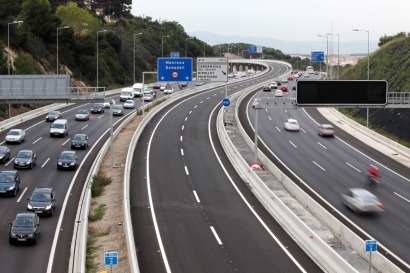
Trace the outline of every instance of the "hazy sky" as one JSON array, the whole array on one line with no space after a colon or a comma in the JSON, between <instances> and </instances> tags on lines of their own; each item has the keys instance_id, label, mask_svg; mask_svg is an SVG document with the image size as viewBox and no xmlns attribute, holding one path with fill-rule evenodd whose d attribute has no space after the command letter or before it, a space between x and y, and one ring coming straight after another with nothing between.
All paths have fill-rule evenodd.
<instances>
[{"instance_id":1,"label":"hazy sky","mask_svg":"<svg viewBox=\"0 0 410 273\"><path fill-rule=\"evenodd\" d=\"M370 40L377 40L384 35L394 35L400 32L410 32L410 0L292 0L288 1L266 0L201 0L133 0L132 14L136 16L148 16L156 20L177 21L184 27L186 32L204 31L231 36L237 35L247 37L265 37L289 41L316 41L320 39L318 35L332 32L332 21L334 34L339 34L340 41L359 40L367 40L367 32L352 32L354 28L370 31ZM211 40L208 44L214 44Z\"/></svg>"}]
</instances>

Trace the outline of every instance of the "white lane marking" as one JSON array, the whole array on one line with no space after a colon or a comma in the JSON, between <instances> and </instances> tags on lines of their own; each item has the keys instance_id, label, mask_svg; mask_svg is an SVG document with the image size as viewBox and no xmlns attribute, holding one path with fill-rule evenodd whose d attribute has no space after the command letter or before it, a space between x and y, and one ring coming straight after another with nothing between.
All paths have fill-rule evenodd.
<instances>
[{"instance_id":1,"label":"white lane marking","mask_svg":"<svg viewBox=\"0 0 410 273\"><path fill-rule=\"evenodd\" d=\"M287 113L287 110L285 108L285 113Z\"/></svg>"},{"instance_id":2,"label":"white lane marking","mask_svg":"<svg viewBox=\"0 0 410 273\"><path fill-rule=\"evenodd\" d=\"M83 130L88 127L88 124L86 125L85 126L80 129Z\"/></svg>"},{"instance_id":3,"label":"white lane marking","mask_svg":"<svg viewBox=\"0 0 410 273\"><path fill-rule=\"evenodd\" d=\"M200 203L200 200L198 196L196 191L194 189L193 191L194 195L197 202L198 203Z\"/></svg>"},{"instance_id":4,"label":"white lane marking","mask_svg":"<svg viewBox=\"0 0 410 273\"><path fill-rule=\"evenodd\" d=\"M197 108L197 105L195 105L194 108Z\"/></svg>"},{"instance_id":5,"label":"white lane marking","mask_svg":"<svg viewBox=\"0 0 410 273\"><path fill-rule=\"evenodd\" d=\"M33 144L37 143L38 141L42 139L42 137L39 138L32 143Z\"/></svg>"},{"instance_id":6,"label":"white lane marking","mask_svg":"<svg viewBox=\"0 0 410 273\"><path fill-rule=\"evenodd\" d=\"M319 142L317 142L319 145L325 149L327 149L326 146L325 146Z\"/></svg>"},{"instance_id":7,"label":"white lane marking","mask_svg":"<svg viewBox=\"0 0 410 273\"><path fill-rule=\"evenodd\" d=\"M307 132L302 128L299 129L305 133Z\"/></svg>"},{"instance_id":8,"label":"white lane marking","mask_svg":"<svg viewBox=\"0 0 410 273\"><path fill-rule=\"evenodd\" d=\"M298 147L291 141L288 142L296 148Z\"/></svg>"},{"instance_id":9,"label":"white lane marking","mask_svg":"<svg viewBox=\"0 0 410 273\"><path fill-rule=\"evenodd\" d=\"M281 130L276 126L277 131L281 132Z\"/></svg>"},{"instance_id":10,"label":"white lane marking","mask_svg":"<svg viewBox=\"0 0 410 273\"><path fill-rule=\"evenodd\" d=\"M190 175L189 174L187 166L184 166L186 174L186 175Z\"/></svg>"},{"instance_id":11,"label":"white lane marking","mask_svg":"<svg viewBox=\"0 0 410 273\"><path fill-rule=\"evenodd\" d=\"M268 117L270 121L271 120L272 122L272 119L269 115Z\"/></svg>"},{"instance_id":12,"label":"white lane marking","mask_svg":"<svg viewBox=\"0 0 410 273\"><path fill-rule=\"evenodd\" d=\"M216 96L217 94L216 93L212 96Z\"/></svg>"},{"instance_id":13,"label":"white lane marking","mask_svg":"<svg viewBox=\"0 0 410 273\"><path fill-rule=\"evenodd\" d=\"M182 148L181 151L181 155L184 156L184 152Z\"/></svg>"},{"instance_id":14,"label":"white lane marking","mask_svg":"<svg viewBox=\"0 0 410 273\"><path fill-rule=\"evenodd\" d=\"M192 112L192 109L189 113L189 116Z\"/></svg>"},{"instance_id":15,"label":"white lane marking","mask_svg":"<svg viewBox=\"0 0 410 273\"><path fill-rule=\"evenodd\" d=\"M99 114L98 119L105 117L104 116L104 114L100 115Z\"/></svg>"},{"instance_id":16,"label":"white lane marking","mask_svg":"<svg viewBox=\"0 0 410 273\"><path fill-rule=\"evenodd\" d=\"M184 124L182 127L182 130L184 130Z\"/></svg>"},{"instance_id":17,"label":"white lane marking","mask_svg":"<svg viewBox=\"0 0 410 273\"><path fill-rule=\"evenodd\" d=\"M324 171L326 171L324 168L314 161L312 161L314 164Z\"/></svg>"},{"instance_id":18,"label":"white lane marking","mask_svg":"<svg viewBox=\"0 0 410 273\"><path fill-rule=\"evenodd\" d=\"M213 226L210 226L211 230L217 241L219 245L222 245L222 241L220 239Z\"/></svg>"},{"instance_id":19,"label":"white lane marking","mask_svg":"<svg viewBox=\"0 0 410 273\"><path fill-rule=\"evenodd\" d=\"M24 195L28 188L26 186L25 188L21 194L17 201L17 203L19 203L21 199Z\"/></svg>"},{"instance_id":20,"label":"white lane marking","mask_svg":"<svg viewBox=\"0 0 410 273\"><path fill-rule=\"evenodd\" d=\"M182 134L180 137L180 141L182 142L183 138Z\"/></svg>"},{"instance_id":21,"label":"white lane marking","mask_svg":"<svg viewBox=\"0 0 410 273\"><path fill-rule=\"evenodd\" d=\"M211 98L209 97L207 97L207 100Z\"/></svg>"},{"instance_id":22,"label":"white lane marking","mask_svg":"<svg viewBox=\"0 0 410 273\"><path fill-rule=\"evenodd\" d=\"M202 101L199 103L202 104L204 102Z\"/></svg>"},{"instance_id":23,"label":"white lane marking","mask_svg":"<svg viewBox=\"0 0 410 273\"><path fill-rule=\"evenodd\" d=\"M185 121L187 121L188 117L187 118L186 116Z\"/></svg>"},{"instance_id":24,"label":"white lane marking","mask_svg":"<svg viewBox=\"0 0 410 273\"><path fill-rule=\"evenodd\" d=\"M359 172L363 172L361 170L355 167L351 164L347 162L346 163L347 165Z\"/></svg>"},{"instance_id":25,"label":"white lane marking","mask_svg":"<svg viewBox=\"0 0 410 273\"><path fill-rule=\"evenodd\" d=\"M406 198L395 192L393 192L394 194L406 201L410 203L410 200Z\"/></svg>"},{"instance_id":26,"label":"white lane marking","mask_svg":"<svg viewBox=\"0 0 410 273\"><path fill-rule=\"evenodd\" d=\"M41 168L43 168L47 163L50 159L51 158L47 158L47 159L43 164L42 166L41 164Z\"/></svg>"},{"instance_id":27,"label":"white lane marking","mask_svg":"<svg viewBox=\"0 0 410 273\"><path fill-rule=\"evenodd\" d=\"M14 157L8 161L5 165L6 166L7 166L16 159Z\"/></svg>"},{"instance_id":28,"label":"white lane marking","mask_svg":"<svg viewBox=\"0 0 410 273\"><path fill-rule=\"evenodd\" d=\"M64 141L62 145L64 145L71 140L70 139L69 137L65 142Z\"/></svg>"}]
</instances>

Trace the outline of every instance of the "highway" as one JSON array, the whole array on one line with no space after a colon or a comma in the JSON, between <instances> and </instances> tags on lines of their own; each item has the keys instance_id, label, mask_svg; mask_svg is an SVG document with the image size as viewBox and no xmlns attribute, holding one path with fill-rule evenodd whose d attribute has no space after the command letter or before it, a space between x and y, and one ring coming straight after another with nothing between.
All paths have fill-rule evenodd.
<instances>
[{"instance_id":1,"label":"highway","mask_svg":"<svg viewBox=\"0 0 410 273\"><path fill-rule=\"evenodd\" d=\"M293 241L272 218L259 203L252 193L236 173L220 147L216 132L215 123L216 113L224 96L225 86L183 99L164 109L156 115L142 134L134 154L134 159L131 175L131 213L138 259L141 272L273 272L317 272L321 270ZM286 67L276 64L269 76L229 85L228 95L248 86L250 82L265 80L286 72Z\"/></svg>"},{"instance_id":2,"label":"highway","mask_svg":"<svg viewBox=\"0 0 410 273\"><path fill-rule=\"evenodd\" d=\"M272 154L276 155L283 164L283 171L293 177L301 179L342 214L344 218L354 223L357 229L366 233L367 239L373 238L409 264L410 260L408 249L410 238L404 235L410 231L410 222L408 215L410 208L410 180L408 168L387 157L371 147L352 137L335 126L336 130L336 138L323 138L318 135L318 123L327 123L325 118L319 114L317 110L312 108L277 108L259 109L259 125L258 130L261 141L265 144L264 150L273 161L277 161ZM385 206L385 211L380 215L374 215L364 216L355 214L343 205L340 193L355 187L364 188L374 193ZM376 187L370 185L367 180L366 171L370 163L377 165L381 171L382 183ZM248 113L241 116L241 122L247 124L251 123L254 128L255 115L252 106L253 97L247 105L242 105L240 113ZM292 132L284 130L284 122L289 118L297 119L301 127L300 132ZM254 133L248 126L247 131L253 140ZM255 97L266 96L274 96L259 92Z\"/></svg>"}]
</instances>

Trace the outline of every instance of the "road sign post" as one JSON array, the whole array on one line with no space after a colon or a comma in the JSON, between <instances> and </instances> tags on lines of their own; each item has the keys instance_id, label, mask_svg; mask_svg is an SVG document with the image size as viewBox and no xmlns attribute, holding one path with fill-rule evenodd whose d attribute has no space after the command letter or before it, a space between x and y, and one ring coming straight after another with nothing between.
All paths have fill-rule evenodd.
<instances>
[{"instance_id":1,"label":"road sign post","mask_svg":"<svg viewBox=\"0 0 410 273\"><path fill-rule=\"evenodd\" d=\"M371 273L372 266L371 265L372 252L376 252L377 250L377 241L375 240L366 240L365 243L365 251L369 253L370 253L369 260L369 273Z\"/></svg>"},{"instance_id":2,"label":"road sign post","mask_svg":"<svg viewBox=\"0 0 410 273\"><path fill-rule=\"evenodd\" d=\"M118 264L118 252L105 252L104 255L104 261L106 266L110 266L110 273L112 273L112 266L117 266Z\"/></svg>"}]
</instances>

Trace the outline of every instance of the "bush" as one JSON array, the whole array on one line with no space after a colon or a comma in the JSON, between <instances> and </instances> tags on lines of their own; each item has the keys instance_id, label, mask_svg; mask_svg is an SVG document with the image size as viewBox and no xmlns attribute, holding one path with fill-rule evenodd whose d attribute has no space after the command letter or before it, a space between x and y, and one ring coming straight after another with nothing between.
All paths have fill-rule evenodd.
<instances>
[{"instance_id":1,"label":"bush","mask_svg":"<svg viewBox=\"0 0 410 273\"><path fill-rule=\"evenodd\" d=\"M93 198L100 196L103 192L104 191L104 187L112 182L112 179L100 173L97 174L97 175L93 177L93 180L91 190L91 194Z\"/></svg>"},{"instance_id":2,"label":"bush","mask_svg":"<svg viewBox=\"0 0 410 273\"><path fill-rule=\"evenodd\" d=\"M90 214L88 217L89 221L94 222L102 219L105 214L106 209L106 205L104 204L100 204L95 210L94 214Z\"/></svg>"}]
</instances>

